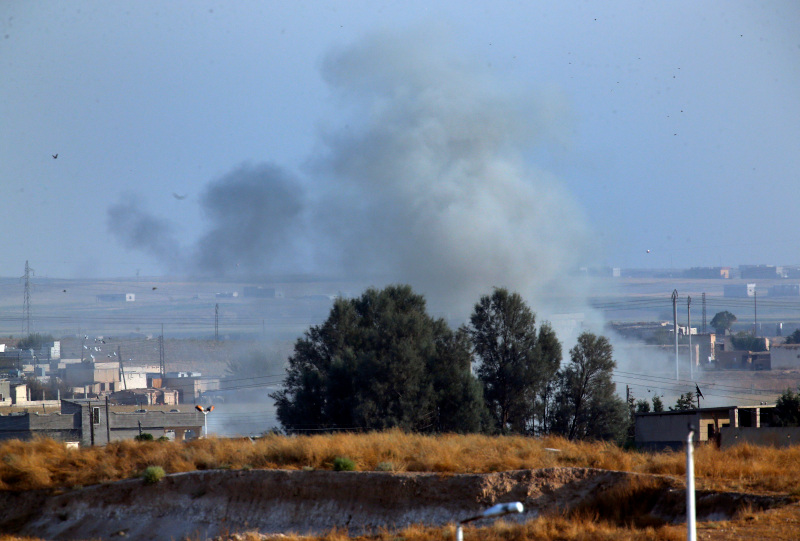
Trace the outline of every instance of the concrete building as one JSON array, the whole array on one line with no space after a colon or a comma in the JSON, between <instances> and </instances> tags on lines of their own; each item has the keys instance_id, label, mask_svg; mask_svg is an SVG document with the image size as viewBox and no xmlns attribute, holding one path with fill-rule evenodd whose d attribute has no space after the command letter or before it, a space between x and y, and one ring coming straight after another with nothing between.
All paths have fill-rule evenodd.
<instances>
[{"instance_id":1,"label":"concrete building","mask_svg":"<svg viewBox=\"0 0 800 541\"><path fill-rule=\"evenodd\" d=\"M721 369L730 370L771 370L772 366L771 359L771 351L754 352L738 350L728 351L722 351L718 349L716 355L717 367Z\"/></svg>"},{"instance_id":2,"label":"concrete building","mask_svg":"<svg viewBox=\"0 0 800 541\"><path fill-rule=\"evenodd\" d=\"M730 279L731 270L730 267L693 267L683 272L686 278L705 279Z\"/></svg>"},{"instance_id":3,"label":"concrete building","mask_svg":"<svg viewBox=\"0 0 800 541\"><path fill-rule=\"evenodd\" d=\"M775 279L780 278L777 267L770 265L739 265L739 272L742 279Z\"/></svg>"},{"instance_id":4,"label":"concrete building","mask_svg":"<svg viewBox=\"0 0 800 541\"><path fill-rule=\"evenodd\" d=\"M778 346L774 346L770 349L771 359L771 368L774 370L789 369L796 369L800 368L800 344L786 344Z\"/></svg>"},{"instance_id":5,"label":"concrete building","mask_svg":"<svg viewBox=\"0 0 800 541\"><path fill-rule=\"evenodd\" d=\"M113 293L111 294L100 294L96 295L96 302L135 302L135 294L131 293Z\"/></svg>"},{"instance_id":6,"label":"concrete building","mask_svg":"<svg viewBox=\"0 0 800 541\"><path fill-rule=\"evenodd\" d=\"M168 372L161 381L161 387L165 388L179 390L180 403L196 403L196 401L204 392L218 390L220 386L220 378L203 378L199 372ZM153 387L157 386L154 383Z\"/></svg>"},{"instance_id":7,"label":"concrete building","mask_svg":"<svg viewBox=\"0 0 800 541\"><path fill-rule=\"evenodd\" d=\"M171 389L153 389L141 388L139 389L123 390L111 394L108 398L117 404L124 405L179 405L179 391Z\"/></svg>"},{"instance_id":8,"label":"concrete building","mask_svg":"<svg viewBox=\"0 0 800 541\"><path fill-rule=\"evenodd\" d=\"M71 387L81 393L97 394L121 390L120 371L119 362L82 362L84 363L71 364L67 365L64 372L64 382Z\"/></svg>"},{"instance_id":9,"label":"concrete building","mask_svg":"<svg viewBox=\"0 0 800 541\"><path fill-rule=\"evenodd\" d=\"M6 415L0 415L0 439L20 439L27 440L37 436L43 436L66 442L79 442L81 446L104 445L109 442L133 439L140 433L150 433L156 438L164 436L177 440L193 439L202 436L203 414L193 409L185 411L136 410L132 412L124 407L109 405L104 401L73 401L61 400L61 412L48 414L28 413L13 413Z\"/></svg>"},{"instance_id":10,"label":"concrete building","mask_svg":"<svg viewBox=\"0 0 800 541\"><path fill-rule=\"evenodd\" d=\"M751 298L755 296L756 288L756 283L748 283L746 284L739 284L723 285L723 295L727 298Z\"/></svg>"},{"instance_id":11,"label":"concrete building","mask_svg":"<svg viewBox=\"0 0 800 541\"><path fill-rule=\"evenodd\" d=\"M733 406L713 408L704 408L682 411L670 411L654 413L637 413L635 417L635 443L640 449L659 450L668 448L679 449L685 444L689 424L695 427L693 441L719 443L719 434L725 427L738 428L758 428L769 426L771 422L771 413L775 405L762 405L760 406Z\"/></svg>"},{"instance_id":12,"label":"concrete building","mask_svg":"<svg viewBox=\"0 0 800 541\"><path fill-rule=\"evenodd\" d=\"M769 297L800 297L800 284L778 284L770 287L769 292Z\"/></svg>"}]
</instances>

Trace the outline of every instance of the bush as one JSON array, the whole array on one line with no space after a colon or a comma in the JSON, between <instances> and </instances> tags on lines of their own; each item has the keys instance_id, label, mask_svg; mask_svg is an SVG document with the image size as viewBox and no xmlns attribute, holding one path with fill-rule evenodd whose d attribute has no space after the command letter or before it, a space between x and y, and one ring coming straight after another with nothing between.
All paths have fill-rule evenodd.
<instances>
[{"instance_id":1,"label":"bush","mask_svg":"<svg viewBox=\"0 0 800 541\"><path fill-rule=\"evenodd\" d=\"M390 462L381 462L376 465L376 471L386 472L390 472L394 470L394 465Z\"/></svg>"},{"instance_id":2,"label":"bush","mask_svg":"<svg viewBox=\"0 0 800 541\"><path fill-rule=\"evenodd\" d=\"M143 475L143 479L146 484L154 484L160 481L165 475L164 469L160 466L150 466L145 469Z\"/></svg>"},{"instance_id":3,"label":"bush","mask_svg":"<svg viewBox=\"0 0 800 541\"><path fill-rule=\"evenodd\" d=\"M143 433L134 437L135 441L153 441L154 439L153 435L149 433Z\"/></svg>"},{"instance_id":4,"label":"bush","mask_svg":"<svg viewBox=\"0 0 800 541\"><path fill-rule=\"evenodd\" d=\"M344 457L336 457L333 462L333 467L334 471L356 471L356 465L354 461L348 458Z\"/></svg>"}]
</instances>

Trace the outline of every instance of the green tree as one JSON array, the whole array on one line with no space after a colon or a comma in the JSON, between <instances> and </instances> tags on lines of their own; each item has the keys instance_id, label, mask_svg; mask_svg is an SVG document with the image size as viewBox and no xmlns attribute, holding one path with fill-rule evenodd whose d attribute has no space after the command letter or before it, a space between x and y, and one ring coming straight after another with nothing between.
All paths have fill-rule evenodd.
<instances>
[{"instance_id":1,"label":"green tree","mask_svg":"<svg viewBox=\"0 0 800 541\"><path fill-rule=\"evenodd\" d=\"M722 311L715 314L710 323L711 327L713 327L718 335L725 335L731 328L733 324L737 321L737 317L733 314L727 311Z\"/></svg>"},{"instance_id":2,"label":"green tree","mask_svg":"<svg viewBox=\"0 0 800 541\"><path fill-rule=\"evenodd\" d=\"M480 428L484 413L480 387L470 371L471 359L465 335L455 333L441 320L435 320L426 314L424 297L413 293L409 286L397 285L380 290L369 289L358 299L336 299L327 320L321 325L313 327L297 340L288 362L287 375L283 389L270 395L276 402L278 419L285 430L337 428L374 430L395 427L416 431L468 431Z\"/></svg>"},{"instance_id":3,"label":"green tree","mask_svg":"<svg viewBox=\"0 0 800 541\"><path fill-rule=\"evenodd\" d=\"M800 426L800 393L795 393L788 389L777 399L775 407L773 411L773 420L776 426L789 427L796 427Z\"/></svg>"},{"instance_id":4,"label":"green tree","mask_svg":"<svg viewBox=\"0 0 800 541\"><path fill-rule=\"evenodd\" d=\"M688 393L681 394L679 398L678 398L674 407L670 407L670 411L684 411L696 409L695 402L695 393L691 392L686 392Z\"/></svg>"},{"instance_id":5,"label":"green tree","mask_svg":"<svg viewBox=\"0 0 800 541\"><path fill-rule=\"evenodd\" d=\"M54 342L54 337L49 334L32 333L24 338L20 339L17 345L17 348L23 350L34 349L38 349L47 344Z\"/></svg>"},{"instance_id":6,"label":"green tree","mask_svg":"<svg viewBox=\"0 0 800 541\"><path fill-rule=\"evenodd\" d=\"M600 439L622 441L627 431L629 413L626 403L615 394L615 385L611 379L616 363L613 359L613 348L605 337L585 332L578 337L577 345L570 350L570 362L561 372L556 398L558 408L554 413L553 431L564 435L571 440L582 439Z\"/></svg>"},{"instance_id":7,"label":"green tree","mask_svg":"<svg viewBox=\"0 0 800 541\"><path fill-rule=\"evenodd\" d=\"M786 337L785 344L800 344L800 328L798 328L791 334Z\"/></svg>"},{"instance_id":8,"label":"green tree","mask_svg":"<svg viewBox=\"0 0 800 541\"><path fill-rule=\"evenodd\" d=\"M742 331L731 337L731 342L734 349L739 350L755 352L760 352L767 351L766 339L754 336L751 333Z\"/></svg>"},{"instance_id":9,"label":"green tree","mask_svg":"<svg viewBox=\"0 0 800 541\"><path fill-rule=\"evenodd\" d=\"M543 415L546 410L548 387L558 370L561 358L561 347L550 325L543 325L537 333L534 314L519 295L499 287L492 295L482 296L474 308L468 329L476 355L480 361L477 370L478 377L483 384L485 400L497 429L501 432L534 433L538 424L543 426Z\"/></svg>"},{"instance_id":10,"label":"green tree","mask_svg":"<svg viewBox=\"0 0 800 541\"><path fill-rule=\"evenodd\" d=\"M650 404L648 401L644 400L638 400L636 403L636 413L649 413L651 410Z\"/></svg>"},{"instance_id":11,"label":"green tree","mask_svg":"<svg viewBox=\"0 0 800 541\"><path fill-rule=\"evenodd\" d=\"M654 395L652 399L653 407L653 412L659 413L664 411L664 406L660 396L656 395Z\"/></svg>"}]
</instances>

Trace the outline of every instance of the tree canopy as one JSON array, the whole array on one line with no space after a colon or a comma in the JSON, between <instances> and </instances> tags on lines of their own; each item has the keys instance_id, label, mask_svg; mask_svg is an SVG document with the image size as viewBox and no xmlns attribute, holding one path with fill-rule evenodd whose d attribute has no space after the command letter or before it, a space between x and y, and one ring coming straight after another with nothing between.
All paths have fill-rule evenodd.
<instances>
[{"instance_id":1,"label":"tree canopy","mask_svg":"<svg viewBox=\"0 0 800 541\"><path fill-rule=\"evenodd\" d=\"M680 397L678 398L674 407L670 407L670 411L683 411L692 410L696 408L695 403L696 394L692 392L688 392L680 395Z\"/></svg>"},{"instance_id":2,"label":"tree canopy","mask_svg":"<svg viewBox=\"0 0 800 541\"><path fill-rule=\"evenodd\" d=\"M381 290L369 289L358 299L336 299L327 320L321 325L313 327L295 343L294 350L288 361L287 377L283 389L270 395L276 401L278 419L286 430L325 429L383 429L395 427L413 431L479 431L485 415L480 385L470 373L471 355L465 333L454 333L443 320L435 320L426 313L425 300L408 286L396 285Z\"/></svg>"},{"instance_id":3,"label":"tree canopy","mask_svg":"<svg viewBox=\"0 0 800 541\"><path fill-rule=\"evenodd\" d=\"M742 331L731 337L731 344L735 350L739 350L755 352L760 352L767 351L767 342L765 338L757 337L751 333Z\"/></svg>"},{"instance_id":4,"label":"tree canopy","mask_svg":"<svg viewBox=\"0 0 800 541\"><path fill-rule=\"evenodd\" d=\"M798 328L791 334L786 337L785 344L800 344L800 328Z\"/></svg>"},{"instance_id":5,"label":"tree canopy","mask_svg":"<svg viewBox=\"0 0 800 541\"><path fill-rule=\"evenodd\" d=\"M490 295L482 296L476 305L470 319L469 332L475 352L480 362L477 368L477 375L483 384L485 401L497 429L501 432L534 433L538 421L542 425L547 402L547 394L550 384L559 368L561 359L561 347L550 325L542 325L537 332L534 314L519 295L499 287Z\"/></svg>"},{"instance_id":6,"label":"tree canopy","mask_svg":"<svg viewBox=\"0 0 800 541\"><path fill-rule=\"evenodd\" d=\"M773 419L776 426L789 427L796 427L800 426L800 393L794 393L791 389L787 389L778 399L775 407L773 411Z\"/></svg>"},{"instance_id":7,"label":"tree canopy","mask_svg":"<svg viewBox=\"0 0 800 541\"><path fill-rule=\"evenodd\" d=\"M33 349L38 349L42 347L46 344L54 342L54 337L49 334L32 333L21 339L17 344L17 348L22 350Z\"/></svg>"},{"instance_id":8,"label":"tree canopy","mask_svg":"<svg viewBox=\"0 0 800 541\"><path fill-rule=\"evenodd\" d=\"M580 439L607 439L621 441L626 434L628 411L626 403L615 394L615 385L611 379L616 363L613 358L613 348L605 337L585 332L578 337L577 345L570 350L570 363L560 372L560 379L555 402L557 406L554 412L553 431L564 435L571 440Z\"/></svg>"},{"instance_id":9,"label":"tree canopy","mask_svg":"<svg viewBox=\"0 0 800 541\"><path fill-rule=\"evenodd\" d=\"M733 324L737 321L737 317L729 311L724 311L716 313L709 324L715 329L717 334L722 335L726 334L731 328Z\"/></svg>"}]
</instances>

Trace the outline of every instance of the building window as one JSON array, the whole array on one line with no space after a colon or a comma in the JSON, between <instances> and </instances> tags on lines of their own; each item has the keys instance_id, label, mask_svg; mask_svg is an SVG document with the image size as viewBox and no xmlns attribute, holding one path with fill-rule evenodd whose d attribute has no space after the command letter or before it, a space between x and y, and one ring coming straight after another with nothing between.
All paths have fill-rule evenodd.
<instances>
[{"instance_id":1,"label":"building window","mask_svg":"<svg viewBox=\"0 0 800 541\"><path fill-rule=\"evenodd\" d=\"M100 424L100 408L98 407L93 407L92 410L92 420L93 424Z\"/></svg>"}]
</instances>

